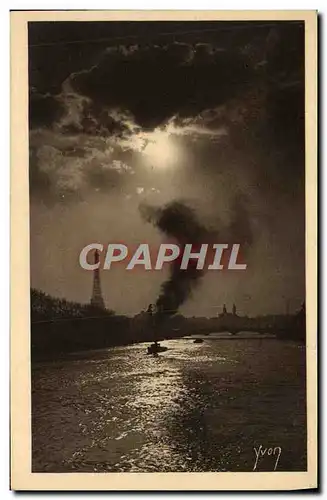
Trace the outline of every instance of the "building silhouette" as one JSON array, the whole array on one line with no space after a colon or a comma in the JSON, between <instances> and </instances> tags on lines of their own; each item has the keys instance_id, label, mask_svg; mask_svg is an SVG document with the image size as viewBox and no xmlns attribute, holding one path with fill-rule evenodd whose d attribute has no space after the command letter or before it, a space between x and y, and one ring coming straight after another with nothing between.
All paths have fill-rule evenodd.
<instances>
[{"instance_id":1,"label":"building silhouette","mask_svg":"<svg viewBox=\"0 0 327 500\"><path fill-rule=\"evenodd\" d=\"M94 270L93 277L93 287L91 301L91 305L105 310L105 306L104 301L102 295L100 277L100 271L99 266L98 268ZM98 264L100 259L98 250L95 250L94 257L94 264Z\"/></svg>"}]
</instances>

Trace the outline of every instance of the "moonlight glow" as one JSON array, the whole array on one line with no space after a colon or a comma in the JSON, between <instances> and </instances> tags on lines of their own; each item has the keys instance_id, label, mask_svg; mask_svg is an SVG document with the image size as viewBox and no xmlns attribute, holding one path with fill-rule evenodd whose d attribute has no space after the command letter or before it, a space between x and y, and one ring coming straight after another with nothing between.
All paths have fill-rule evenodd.
<instances>
[{"instance_id":1,"label":"moonlight glow","mask_svg":"<svg viewBox=\"0 0 327 500\"><path fill-rule=\"evenodd\" d=\"M154 131L153 133L149 134L146 145L143 150L143 154L147 157L149 161L153 166L162 167L162 168L167 167L171 165L175 162L178 157L178 149L174 143L173 139L167 132L163 131Z\"/></svg>"}]
</instances>

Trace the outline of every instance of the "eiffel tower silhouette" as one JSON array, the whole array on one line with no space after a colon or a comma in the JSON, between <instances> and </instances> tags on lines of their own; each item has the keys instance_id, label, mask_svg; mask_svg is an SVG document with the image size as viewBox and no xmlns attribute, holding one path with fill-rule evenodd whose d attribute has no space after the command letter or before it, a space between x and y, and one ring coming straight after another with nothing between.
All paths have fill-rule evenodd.
<instances>
[{"instance_id":1,"label":"eiffel tower silhouette","mask_svg":"<svg viewBox=\"0 0 327 500\"><path fill-rule=\"evenodd\" d=\"M91 305L95 306L99 308L105 309L105 306L104 301L102 295L100 277L100 272L99 268L98 268L94 270L93 279L93 288L91 300ZM95 264L99 263L100 257L98 250L95 250L94 257L94 262Z\"/></svg>"}]
</instances>

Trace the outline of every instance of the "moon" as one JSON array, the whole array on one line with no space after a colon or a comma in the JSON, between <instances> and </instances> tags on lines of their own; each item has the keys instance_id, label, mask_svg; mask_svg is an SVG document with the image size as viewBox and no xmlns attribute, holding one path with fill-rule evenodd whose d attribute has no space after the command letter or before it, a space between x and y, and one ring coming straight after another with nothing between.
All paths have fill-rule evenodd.
<instances>
[{"instance_id":1,"label":"moon","mask_svg":"<svg viewBox=\"0 0 327 500\"><path fill-rule=\"evenodd\" d=\"M175 163L178 157L178 151L176 146L171 136L167 132L163 131L155 131L148 136L147 144L143 150L143 154L146 156L153 166L156 166L162 168L168 167Z\"/></svg>"}]
</instances>

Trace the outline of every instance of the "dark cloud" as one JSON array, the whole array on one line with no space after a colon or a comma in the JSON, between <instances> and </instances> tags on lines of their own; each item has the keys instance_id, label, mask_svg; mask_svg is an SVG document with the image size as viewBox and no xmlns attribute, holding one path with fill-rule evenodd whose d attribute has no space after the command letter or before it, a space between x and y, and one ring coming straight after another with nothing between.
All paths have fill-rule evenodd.
<instances>
[{"instance_id":1,"label":"dark cloud","mask_svg":"<svg viewBox=\"0 0 327 500\"><path fill-rule=\"evenodd\" d=\"M50 126L61 117L64 113L64 109L56 97L49 94L42 94L32 90L29 94L29 121L30 127Z\"/></svg>"},{"instance_id":2,"label":"dark cloud","mask_svg":"<svg viewBox=\"0 0 327 500\"><path fill-rule=\"evenodd\" d=\"M95 102L109 108L118 108L130 111L138 124L144 128L154 128L176 114L183 116L193 116L206 109L218 106L235 96L253 79L253 74L245 58L235 51L227 51L207 45L198 45L192 46L176 43L166 46L144 46L110 48L102 58L100 63L89 71L75 74L71 77L71 85L78 93L88 96Z\"/></svg>"},{"instance_id":3,"label":"dark cloud","mask_svg":"<svg viewBox=\"0 0 327 500\"><path fill-rule=\"evenodd\" d=\"M243 26L234 23L210 23L210 29L203 23L192 26L197 35L192 35L192 29L184 27L185 34L181 35L181 23L171 23L165 29L176 31L175 42L154 37L155 28L147 28L142 22L129 31L133 33L130 44L123 34L130 29L120 23L110 23L110 28L99 22L99 33L107 34L107 44L99 38L99 43L87 43L87 35L91 26L76 22L69 33L66 25L62 26L63 36L53 35L58 29L48 25L48 35L43 34L45 29L32 27L30 54L30 86L37 91L31 95L31 121L38 126L43 119L44 124L55 121L64 108L59 98L65 80L74 92L92 99L84 108L82 126L97 133L102 128L111 133L119 132L119 126L108 114L107 110L118 108L133 114L137 123L143 127L153 128L176 114L183 116L195 116L204 110L214 108L243 95L250 88L264 83L274 87L281 82L300 81L303 74L303 23L278 23L271 27L271 23ZM146 42L143 35L152 30L152 37ZM86 43L74 44L72 38L77 41ZM117 35L120 27L122 36ZM199 38L208 41L200 43ZM160 34L159 22L157 30Z\"/></svg>"}]
</instances>

